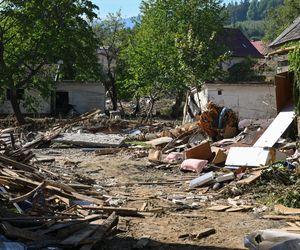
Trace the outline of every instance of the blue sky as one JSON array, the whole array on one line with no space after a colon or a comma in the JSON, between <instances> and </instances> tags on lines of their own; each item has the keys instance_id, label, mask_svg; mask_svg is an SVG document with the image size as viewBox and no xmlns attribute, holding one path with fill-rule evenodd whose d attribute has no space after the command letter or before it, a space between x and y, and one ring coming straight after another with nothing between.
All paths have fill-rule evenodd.
<instances>
[{"instance_id":1,"label":"blue sky","mask_svg":"<svg viewBox=\"0 0 300 250\"><path fill-rule=\"evenodd\" d=\"M123 16L127 18L130 17L137 16L139 12L139 7L141 0L93 0L94 4L98 5L100 9L99 11L102 18L104 18L107 14L111 12L114 13L120 9L121 9L122 13ZM230 2L230 0L226 0L223 2Z\"/></svg>"},{"instance_id":2,"label":"blue sky","mask_svg":"<svg viewBox=\"0 0 300 250\"><path fill-rule=\"evenodd\" d=\"M139 7L141 0L93 0L94 4L98 5L99 9L100 15L103 19L108 13L114 13L120 9L121 9L122 15L123 16L127 18L137 16L139 12Z\"/></svg>"}]
</instances>

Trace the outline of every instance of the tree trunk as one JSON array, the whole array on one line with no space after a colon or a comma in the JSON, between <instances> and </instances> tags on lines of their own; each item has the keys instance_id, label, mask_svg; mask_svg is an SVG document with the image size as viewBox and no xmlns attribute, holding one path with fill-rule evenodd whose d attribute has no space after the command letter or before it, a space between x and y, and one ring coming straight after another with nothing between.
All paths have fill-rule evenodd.
<instances>
[{"instance_id":1,"label":"tree trunk","mask_svg":"<svg viewBox=\"0 0 300 250\"><path fill-rule=\"evenodd\" d=\"M17 89L15 87L11 87L10 90L11 95L10 98L11 104L15 115L18 123L20 125L24 125L26 122L22 113L21 112L18 97L17 93Z\"/></svg>"},{"instance_id":2,"label":"tree trunk","mask_svg":"<svg viewBox=\"0 0 300 250\"><path fill-rule=\"evenodd\" d=\"M172 111L171 116L173 118L179 118L182 114L183 113L182 104L184 96L184 94L182 90L181 92L180 92L176 95L176 99L175 103L172 107Z\"/></svg>"},{"instance_id":3,"label":"tree trunk","mask_svg":"<svg viewBox=\"0 0 300 250\"><path fill-rule=\"evenodd\" d=\"M111 98L112 100L113 110L117 110L118 108L118 103L117 90L116 86L115 79L111 79L111 88L112 94Z\"/></svg>"},{"instance_id":4,"label":"tree trunk","mask_svg":"<svg viewBox=\"0 0 300 250\"><path fill-rule=\"evenodd\" d=\"M136 97L136 105L135 106L133 116L134 114L135 118L140 111L140 98L138 97Z\"/></svg>"},{"instance_id":5,"label":"tree trunk","mask_svg":"<svg viewBox=\"0 0 300 250\"><path fill-rule=\"evenodd\" d=\"M125 111L122 104L121 100L118 100L121 110L121 117L124 118L125 118Z\"/></svg>"}]
</instances>

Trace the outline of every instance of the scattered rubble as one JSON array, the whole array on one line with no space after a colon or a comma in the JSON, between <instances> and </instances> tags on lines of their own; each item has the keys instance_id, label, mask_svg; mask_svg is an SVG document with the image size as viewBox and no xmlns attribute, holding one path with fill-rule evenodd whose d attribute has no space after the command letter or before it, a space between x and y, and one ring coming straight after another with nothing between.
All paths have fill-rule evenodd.
<instances>
[{"instance_id":1,"label":"scattered rubble","mask_svg":"<svg viewBox=\"0 0 300 250\"><path fill-rule=\"evenodd\" d=\"M237 115L231 110L209 103L207 110L202 113L197 122L177 127L169 123L140 124L134 121L123 121L119 124L107 122L99 110L87 113L78 117L52 126L46 130L27 132L26 128L13 127L0 130L0 181L1 225L4 243L38 248L49 247L80 249L91 249L107 236L116 234L119 217L136 217L155 216L163 214L187 218L203 218L204 214L194 214L192 210L212 211L222 213L253 212L265 219L290 220L298 220L300 202L300 156L298 143L281 138L293 118L292 112L281 114L273 121L242 121L238 124ZM70 153L62 164L56 159L61 157L60 149L79 149L84 153L98 157L112 157L123 156L125 165L120 171L131 171L126 164L127 159L138 161L148 159L148 163L143 167L142 171L161 171L165 176L160 179L141 179L130 182L123 182L114 176L101 180L92 178L93 174L102 171L101 165L90 170L89 175L81 175L77 170L83 167L81 159ZM214 227L178 235L180 239L200 240L216 233ZM145 186L151 190L147 195L143 194L139 197L132 197L131 188L140 188ZM286 117L284 129L274 132L272 140L266 139L282 119ZM144 248L149 244L150 236L136 243L136 248ZM128 205L129 201L142 201L138 207ZM48 149L47 153L34 155L38 149ZM268 207L259 205L258 200ZM249 243L254 240L250 236Z\"/></svg>"}]
</instances>

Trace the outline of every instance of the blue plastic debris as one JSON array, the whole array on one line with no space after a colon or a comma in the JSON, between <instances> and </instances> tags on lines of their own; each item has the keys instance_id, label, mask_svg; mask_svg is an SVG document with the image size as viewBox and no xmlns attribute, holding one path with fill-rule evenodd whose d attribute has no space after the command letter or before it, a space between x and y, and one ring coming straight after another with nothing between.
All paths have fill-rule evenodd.
<instances>
[{"instance_id":1,"label":"blue plastic debris","mask_svg":"<svg viewBox=\"0 0 300 250\"><path fill-rule=\"evenodd\" d=\"M4 235L0 235L0 250L27 250L27 248L25 244L18 242L11 241L7 239Z\"/></svg>"}]
</instances>

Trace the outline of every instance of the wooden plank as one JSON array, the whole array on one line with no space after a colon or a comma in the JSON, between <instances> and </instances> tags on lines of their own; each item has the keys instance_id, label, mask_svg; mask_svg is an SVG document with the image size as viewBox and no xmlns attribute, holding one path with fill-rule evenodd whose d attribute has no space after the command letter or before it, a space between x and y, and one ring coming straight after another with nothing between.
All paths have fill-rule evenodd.
<instances>
[{"instance_id":1,"label":"wooden plank","mask_svg":"<svg viewBox=\"0 0 300 250\"><path fill-rule=\"evenodd\" d=\"M82 241L94 233L103 222L102 218L98 220L94 221L84 228L83 228L67 238L60 243L63 245L67 245L78 246L80 243Z\"/></svg>"},{"instance_id":2,"label":"wooden plank","mask_svg":"<svg viewBox=\"0 0 300 250\"><path fill-rule=\"evenodd\" d=\"M5 236L15 238L19 238L27 240L46 240L51 238L47 236L40 235L36 232L32 232L27 230L18 228L11 225L7 222L2 222L1 225L2 230L3 228L4 234Z\"/></svg>"},{"instance_id":3,"label":"wooden plank","mask_svg":"<svg viewBox=\"0 0 300 250\"><path fill-rule=\"evenodd\" d=\"M15 161L9 158L2 155L0 155L0 162L7 164L17 169L26 171L33 172L37 170L36 168L29 165L18 162Z\"/></svg>"},{"instance_id":4,"label":"wooden plank","mask_svg":"<svg viewBox=\"0 0 300 250\"><path fill-rule=\"evenodd\" d=\"M172 141L173 141L173 138L169 137L160 137L162 138L157 138L150 141L145 142L145 143L154 147L159 146L166 145Z\"/></svg>"},{"instance_id":5,"label":"wooden plank","mask_svg":"<svg viewBox=\"0 0 300 250\"><path fill-rule=\"evenodd\" d=\"M206 214L198 214L190 213L186 214L176 213L169 213L168 215L179 217L192 218L203 219L208 218L204 215Z\"/></svg>"},{"instance_id":6,"label":"wooden plank","mask_svg":"<svg viewBox=\"0 0 300 250\"><path fill-rule=\"evenodd\" d=\"M188 159L201 159L208 160L212 158L212 153L210 145L208 141L205 141L200 144L192 148L186 150L185 153L185 158Z\"/></svg>"},{"instance_id":7,"label":"wooden plank","mask_svg":"<svg viewBox=\"0 0 300 250\"><path fill-rule=\"evenodd\" d=\"M15 217L0 217L0 220L5 221L37 221L58 220L79 218L81 217L77 215L69 216L71 215L65 216L61 215L63 216L31 216L25 217L27 216L21 217L23 216Z\"/></svg>"},{"instance_id":8,"label":"wooden plank","mask_svg":"<svg viewBox=\"0 0 300 250\"><path fill-rule=\"evenodd\" d=\"M41 230L40 232L41 234L45 234L49 233L62 229L69 227L72 227L77 224L81 224L92 221L97 220L102 218L102 216L98 215L89 215L82 219L78 219L65 222L59 223L57 223L44 230ZM65 233L66 235L66 236L63 235L63 231L60 231L60 236L62 235L65 237L61 237L63 238L68 236L70 234ZM81 226L79 229L82 228Z\"/></svg>"},{"instance_id":9,"label":"wooden plank","mask_svg":"<svg viewBox=\"0 0 300 250\"><path fill-rule=\"evenodd\" d=\"M6 175L14 177L18 177L19 175L15 172L12 170L5 168L2 169L4 170L0 172L5 172L5 176Z\"/></svg>"},{"instance_id":10,"label":"wooden plank","mask_svg":"<svg viewBox=\"0 0 300 250\"><path fill-rule=\"evenodd\" d=\"M70 193L72 194L73 198L75 198L79 200L86 201L93 203L97 205L103 205L104 201L103 203L103 200L99 200L99 199L84 195L74 192Z\"/></svg>"},{"instance_id":11,"label":"wooden plank","mask_svg":"<svg viewBox=\"0 0 300 250\"><path fill-rule=\"evenodd\" d=\"M250 184L252 183L260 177L262 173L262 170L257 170L259 171L254 171L250 173L250 176L244 179L238 181L237 184L244 185Z\"/></svg>"},{"instance_id":12,"label":"wooden plank","mask_svg":"<svg viewBox=\"0 0 300 250\"><path fill-rule=\"evenodd\" d=\"M104 206L98 206L100 207L92 206L82 206L82 209L92 210L96 211L98 210L102 211L106 213L110 213L114 212L119 215L134 216L140 215L138 213L138 209L136 208L130 208L126 207L120 208Z\"/></svg>"},{"instance_id":13,"label":"wooden plank","mask_svg":"<svg viewBox=\"0 0 300 250\"><path fill-rule=\"evenodd\" d=\"M240 212L247 211L253 208L253 206L240 206L238 207L230 208L225 211L227 212Z\"/></svg>"},{"instance_id":14,"label":"wooden plank","mask_svg":"<svg viewBox=\"0 0 300 250\"><path fill-rule=\"evenodd\" d=\"M90 250L96 245L104 238L105 234L115 226L118 224L118 216L114 213L112 213L105 221L100 227L98 227L94 234L84 242L83 243L89 242L88 243L88 244L80 248L80 250Z\"/></svg>"},{"instance_id":15,"label":"wooden plank","mask_svg":"<svg viewBox=\"0 0 300 250\"><path fill-rule=\"evenodd\" d=\"M44 181L46 182L46 186L50 186L59 188L64 190L64 191L72 193L73 192L77 192L74 189L67 185L62 183L59 183L54 181L46 180L48 181Z\"/></svg>"},{"instance_id":16,"label":"wooden plank","mask_svg":"<svg viewBox=\"0 0 300 250\"><path fill-rule=\"evenodd\" d=\"M217 206L213 206L206 209L212 211L220 212L224 211L232 207L231 205L215 205Z\"/></svg>"},{"instance_id":17,"label":"wooden plank","mask_svg":"<svg viewBox=\"0 0 300 250\"><path fill-rule=\"evenodd\" d=\"M300 216L295 216L279 215L264 215L262 218L264 219L277 220L295 221L300 221Z\"/></svg>"},{"instance_id":18,"label":"wooden plank","mask_svg":"<svg viewBox=\"0 0 300 250\"><path fill-rule=\"evenodd\" d=\"M81 231L81 230L85 230L88 226L89 224L88 222L85 222L81 223L77 223L71 226L67 227L66 227L62 229L57 232L56 237L57 239L61 239L63 241L68 238L73 237L73 235Z\"/></svg>"},{"instance_id":19,"label":"wooden plank","mask_svg":"<svg viewBox=\"0 0 300 250\"><path fill-rule=\"evenodd\" d=\"M291 227L300 227L294 222L287 222L285 223Z\"/></svg>"},{"instance_id":20,"label":"wooden plank","mask_svg":"<svg viewBox=\"0 0 300 250\"><path fill-rule=\"evenodd\" d=\"M86 201L99 205L103 205L103 200L100 200L89 196L83 195L75 192L69 193L71 194L62 191L58 188L53 186L54 182L45 181L46 183L45 190L58 195L66 198L75 200L76 199ZM28 186L34 187L34 188L40 185L40 183L35 181L30 180L25 178L18 177L14 177L13 180L11 177L11 180L16 181L18 181ZM63 184L59 184L56 186L59 186L65 189L67 189L69 190L68 186ZM50 185L50 186L48 185L49 183Z\"/></svg>"},{"instance_id":21,"label":"wooden plank","mask_svg":"<svg viewBox=\"0 0 300 250\"><path fill-rule=\"evenodd\" d=\"M286 228L281 228L281 230L292 232L300 232L300 227L284 227Z\"/></svg>"},{"instance_id":22,"label":"wooden plank","mask_svg":"<svg viewBox=\"0 0 300 250\"><path fill-rule=\"evenodd\" d=\"M285 215L293 215L300 214L300 209L294 208L285 207L284 205L278 204L274 206L274 211L277 213Z\"/></svg>"}]
</instances>

